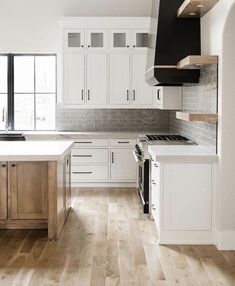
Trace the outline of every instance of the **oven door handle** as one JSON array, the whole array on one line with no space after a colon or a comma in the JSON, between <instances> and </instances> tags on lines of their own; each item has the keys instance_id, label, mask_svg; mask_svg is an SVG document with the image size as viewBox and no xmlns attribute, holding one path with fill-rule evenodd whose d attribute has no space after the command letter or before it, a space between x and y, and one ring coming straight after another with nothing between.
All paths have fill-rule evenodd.
<instances>
[{"instance_id":1,"label":"oven door handle","mask_svg":"<svg viewBox=\"0 0 235 286\"><path fill-rule=\"evenodd\" d=\"M138 163L142 161L136 153L137 152L133 151L133 154L136 162Z\"/></svg>"}]
</instances>

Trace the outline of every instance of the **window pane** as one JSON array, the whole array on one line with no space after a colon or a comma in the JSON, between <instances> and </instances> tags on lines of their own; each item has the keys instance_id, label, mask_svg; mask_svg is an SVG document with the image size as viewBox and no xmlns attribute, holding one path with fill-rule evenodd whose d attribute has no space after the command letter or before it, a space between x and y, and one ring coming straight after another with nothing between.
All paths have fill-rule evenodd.
<instances>
[{"instance_id":1,"label":"window pane","mask_svg":"<svg viewBox=\"0 0 235 286\"><path fill-rule=\"evenodd\" d=\"M113 36L113 46L118 48L119 47L126 47L126 33L114 33Z\"/></svg>"},{"instance_id":2,"label":"window pane","mask_svg":"<svg viewBox=\"0 0 235 286\"><path fill-rule=\"evenodd\" d=\"M34 57L32 56L15 56L14 59L14 89L16 93L33 93L34 91Z\"/></svg>"},{"instance_id":3,"label":"window pane","mask_svg":"<svg viewBox=\"0 0 235 286\"><path fill-rule=\"evenodd\" d=\"M36 56L35 59L36 80L36 93L44 92L49 93L55 93L56 91L56 57L54 56Z\"/></svg>"},{"instance_id":4,"label":"window pane","mask_svg":"<svg viewBox=\"0 0 235 286\"><path fill-rule=\"evenodd\" d=\"M8 61L6 56L0 56L0 93L7 93L7 77L8 79L7 75L8 69L7 64L8 66Z\"/></svg>"},{"instance_id":5,"label":"window pane","mask_svg":"<svg viewBox=\"0 0 235 286\"><path fill-rule=\"evenodd\" d=\"M0 94L0 130L5 130L5 122L2 122L3 112L3 108L5 108L6 110L7 106L7 94Z\"/></svg>"},{"instance_id":6,"label":"window pane","mask_svg":"<svg viewBox=\"0 0 235 286\"><path fill-rule=\"evenodd\" d=\"M54 130L55 128L55 103L56 95L54 94L36 94L36 129L39 130Z\"/></svg>"},{"instance_id":7,"label":"window pane","mask_svg":"<svg viewBox=\"0 0 235 286\"><path fill-rule=\"evenodd\" d=\"M71 48L76 47L74 48L78 47L81 47L81 34L79 33L68 33L68 47L73 47Z\"/></svg>"},{"instance_id":8,"label":"window pane","mask_svg":"<svg viewBox=\"0 0 235 286\"><path fill-rule=\"evenodd\" d=\"M15 100L14 104L15 112L14 111L15 119L15 130L34 130L34 94L15 94Z\"/></svg>"}]
</instances>

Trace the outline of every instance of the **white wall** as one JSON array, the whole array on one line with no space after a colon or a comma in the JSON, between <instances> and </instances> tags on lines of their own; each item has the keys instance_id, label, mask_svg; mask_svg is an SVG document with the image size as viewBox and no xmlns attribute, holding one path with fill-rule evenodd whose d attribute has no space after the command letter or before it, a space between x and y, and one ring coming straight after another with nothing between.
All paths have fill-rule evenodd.
<instances>
[{"instance_id":1,"label":"white wall","mask_svg":"<svg viewBox=\"0 0 235 286\"><path fill-rule=\"evenodd\" d=\"M218 148L219 157L219 161L216 172L217 186L217 244L220 249L235 249L235 166L234 168L235 156L234 146L235 138L235 71L234 73L235 63L235 0L220 0L211 12L202 19L202 54L218 54L220 58L219 65L219 132L218 136L219 142Z\"/></svg>"},{"instance_id":2,"label":"white wall","mask_svg":"<svg viewBox=\"0 0 235 286\"><path fill-rule=\"evenodd\" d=\"M0 0L0 52L55 52L60 50L61 46L61 40L59 32L59 19L63 16L149 16L150 14L152 0Z\"/></svg>"}]
</instances>

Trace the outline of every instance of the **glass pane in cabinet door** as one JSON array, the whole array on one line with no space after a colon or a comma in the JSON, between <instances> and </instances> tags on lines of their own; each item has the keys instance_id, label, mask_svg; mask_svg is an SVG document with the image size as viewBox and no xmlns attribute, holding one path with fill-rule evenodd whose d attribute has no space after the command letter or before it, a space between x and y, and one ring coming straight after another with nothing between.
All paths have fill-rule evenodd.
<instances>
[{"instance_id":1,"label":"glass pane in cabinet door","mask_svg":"<svg viewBox=\"0 0 235 286\"><path fill-rule=\"evenodd\" d=\"M104 47L104 34L102 33L91 33L90 38L91 36L91 47L97 48L102 47L100 48Z\"/></svg>"},{"instance_id":2,"label":"glass pane in cabinet door","mask_svg":"<svg viewBox=\"0 0 235 286\"><path fill-rule=\"evenodd\" d=\"M56 91L56 57L54 56L36 56L35 59L35 71L36 89L36 93L55 93Z\"/></svg>"},{"instance_id":3,"label":"glass pane in cabinet door","mask_svg":"<svg viewBox=\"0 0 235 286\"><path fill-rule=\"evenodd\" d=\"M136 33L136 47L141 47L139 48L144 47L142 48L147 47L148 47L148 33Z\"/></svg>"},{"instance_id":4,"label":"glass pane in cabinet door","mask_svg":"<svg viewBox=\"0 0 235 286\"><path fill-rule=\"evenodd\" d=\"M8 61L6 56L0 56L0 93L7 93L7 88L8 90L7 86L8 74L7 76L8 70Z\"/></svg>"},{"instance_id":5,"label":"glass pane in cabinet door","mask_svg":"<svg viewBox=\"0 0 235 286\"><path fill-rule=\"evenodd\" d=\"M115 48L119 48L126 47L127 40L126 37L126 33L114 33L113 36L113 45Z\"/></svg>"},{"instance_id":6,"label":"glass pane in cabinet door","mask_svg":"<svg viewBox=\"0 0 235 286\"><path fill-rule=\"evenodd\" d=\"M34 94L15 94L14 103L14 108L15 126L15 130L34 130Z\"/></svg>"},{"instance_id":7,"label":"glass pane in cabinet door","mask_svg":"<svg viewBox=\"0 0 235 286\"><path fill-rule=\"evenodd\" d=\"M15 56L14 59L14 89L15 93L33 93L34 91L34 56Z\"/></svg>"},{"instance_id":8,"label":"glass pane in cabinet door","mask_svg":"<svg viewBox=\"0 0 235 286\"><path fill-rule=\"evenodd\" d=\"M55 111L56 113L55 107L56 95L54 94L36 94L36 130L54 130L55 128Z\"/></svg>"},{"instance_id":9,"label":"glass pane in cabinet door","mask_svg":"<svg viewBox=\"0 0 235 286\"><path fill-rule=\"evenodd\" d=\"M68 33L68 47L75 48L77 47L81 47L81 35L80 33L76 33L72 32L74 33Z\"/></svg>"}]
</instances>

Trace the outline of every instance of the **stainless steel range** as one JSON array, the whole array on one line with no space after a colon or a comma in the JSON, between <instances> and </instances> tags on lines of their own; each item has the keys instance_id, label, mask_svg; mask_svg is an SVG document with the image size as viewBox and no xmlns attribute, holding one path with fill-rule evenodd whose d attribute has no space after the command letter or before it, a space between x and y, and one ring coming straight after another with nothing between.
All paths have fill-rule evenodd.
<instances>
[{"instance_id":1,"label":"stainless steel range","mask_svg":"<svg viewBox=\"0 0 235 286\"><path fill-rule=\"evenodd\" d=\"M195 143L187 138L180 135L165 135L157 134L155 135L140 135L138 138L137 143L135 147L134 154L136 161L138 165L138 192L140 196L141 200L143 204L143 212L148 215L149 211L149 192L150 181L149 183L150 178L149 173L150 175L150 156L148 152L148 145L163 145L167 144L172 145L194 145Z\"/></svg>"}]
</instances>

